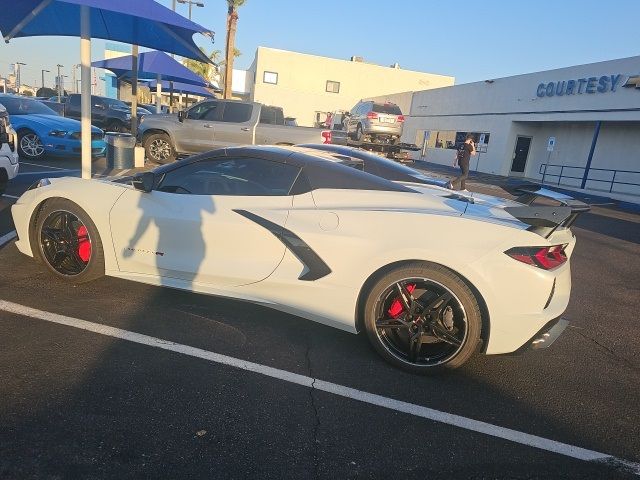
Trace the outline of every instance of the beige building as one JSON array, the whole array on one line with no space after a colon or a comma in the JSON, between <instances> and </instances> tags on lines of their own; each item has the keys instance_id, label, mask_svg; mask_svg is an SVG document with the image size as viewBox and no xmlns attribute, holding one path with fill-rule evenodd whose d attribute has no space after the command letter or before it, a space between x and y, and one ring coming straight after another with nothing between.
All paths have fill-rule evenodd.
<instances>
[{"instance_id":1,"label":"beige building","mask_svg":"<svg viewBox=\"0 0 640 480\"><path fill-rule=\"evenodd\" d=\"M361 99L400 92L417 91L454 85L454 77L406 70L401 69L397 64L389 67L367 63L355 56L350 60L342 60L264 47L258 47L255 58L246 75L246 91L250 93L251 100L270 105L282 106L285 116L296 118L299 125L312 126L318 121L325 121L326 112L337 110L349 110Z\"/></svg>"}]
</instances>

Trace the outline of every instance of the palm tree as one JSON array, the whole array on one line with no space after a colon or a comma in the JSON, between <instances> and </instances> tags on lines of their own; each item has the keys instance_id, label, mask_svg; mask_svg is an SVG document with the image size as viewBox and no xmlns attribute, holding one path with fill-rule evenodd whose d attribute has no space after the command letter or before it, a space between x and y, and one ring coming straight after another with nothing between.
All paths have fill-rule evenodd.
<instances>
[{"instance_id":1,"label":"palm tree","mask_svg":"<svg viewBox=\"0 0 640 480\"><path fill-rule=\"evenodd\" d=\"M210 82L217 84L218 86L222 86L224 75L223 67L226 62L221 59L223 53L219 50L214 50L209 55L200 47L201 51L215 64L215 66L194 60L188 59L183 59L183 65L184 65L198 75ZM238 49L234 47L234 59L241 55L241 53Z\"/></svg>"},{"instance_id":2,"label":"palm tree","mask_svg":"<svg viewBox=\"0 0 640 480\"><path fill-rule=\"evenodd\" d=\"M233 62L236 50L235 49L235 36L237 28L237 24L238 18L237 9L245 3L245 0L227 0L228 5L227 28L227 32L225 58L225 64L224 85L223 94L225 99L232 97L232 78Z\"/></svg>"},{"instance_id":3,"label":"palm tree","mask_svg":"<svg viewBox=\"0 0 640 480\"><path fill-rule=\"evenodd\" d=\"M208 81L211 81L214 74L214 68L212 68L212 65L201 62L196 60L188 59L183 59L183 65L190 69L195 73ZM214 50L211 54L207 55L203 48L200 46L200 50L211 60L215 63L218 64L221 56L221 50Z\"/></svg>"}]
</instances>

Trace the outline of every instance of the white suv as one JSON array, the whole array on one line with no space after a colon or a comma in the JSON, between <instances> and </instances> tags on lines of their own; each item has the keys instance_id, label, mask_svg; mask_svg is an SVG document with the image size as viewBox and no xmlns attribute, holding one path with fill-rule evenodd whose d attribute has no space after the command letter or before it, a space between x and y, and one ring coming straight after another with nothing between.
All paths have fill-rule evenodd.
<instances>
[{"instance_id":1,"label":"white suv","mask_svg":"<svg viewBox=\"0 0 640 480\"><path fill-rule=\"evenodd\" d=\"M0 104L0 196L4 193L8 181L16 177L19 167L18 155L16 151L16 141L17 137L16 133L11 126L9 122L9 117L4 106Z\"/></svg>"}]
</instances>

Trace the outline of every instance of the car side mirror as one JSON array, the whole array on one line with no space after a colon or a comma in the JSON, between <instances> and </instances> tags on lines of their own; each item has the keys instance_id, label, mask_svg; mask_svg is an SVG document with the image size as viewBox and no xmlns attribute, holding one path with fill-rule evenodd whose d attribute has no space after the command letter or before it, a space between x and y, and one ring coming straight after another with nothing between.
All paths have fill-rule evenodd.
<instances>
[{"instance_id":1,"label":"car side mirror","mask_svg":"<svg viewBox=\"0 0 640 480\"><path fill-rule=\"evenodd\" d=\"M135 189L148 193L152 191L155 183L155 174L152 172L144 172L137 174L133 177L132 184Z\"/></svg>"},{"instance_id":2,"label":"car side mirror","mask_svg":"<svg viewBox=\"0 0 640 480\"><path fill-rule=\"evenodd\" d=\"M182 123L185 120L186 116L186 112L182 110L178 112L178 121Z\"/></svg>"}]
</instances>

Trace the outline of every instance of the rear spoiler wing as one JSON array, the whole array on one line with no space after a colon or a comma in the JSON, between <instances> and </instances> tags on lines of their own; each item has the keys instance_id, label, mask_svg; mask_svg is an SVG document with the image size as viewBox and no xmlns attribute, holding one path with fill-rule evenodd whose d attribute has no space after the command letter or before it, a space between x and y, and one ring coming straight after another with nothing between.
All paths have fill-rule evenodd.
<instances>
[{"instance_id":1,"label":"rear spoiler wing","mask_svg":"<svg viewBox=\"0 0 640 480\"><path fill-rule=\"evenodd\" d=\"M522 184L507 190L511 193L517 195L516 201L525 205L516 207L506 207L505 211L521 221L530 225L529 229L547 238L556 230L561 227L568 228L573 224L579 215L590 210L590 206L585 203L567 195L544 188L534 184ZM557 202L560 206L550 206L532 205L536 200L541 198Z\"/></svg>"}]
</instances>

